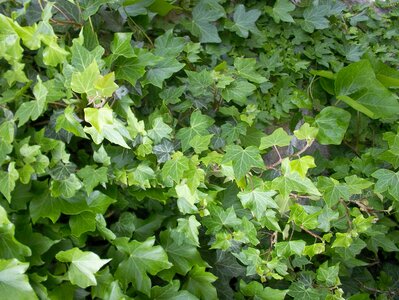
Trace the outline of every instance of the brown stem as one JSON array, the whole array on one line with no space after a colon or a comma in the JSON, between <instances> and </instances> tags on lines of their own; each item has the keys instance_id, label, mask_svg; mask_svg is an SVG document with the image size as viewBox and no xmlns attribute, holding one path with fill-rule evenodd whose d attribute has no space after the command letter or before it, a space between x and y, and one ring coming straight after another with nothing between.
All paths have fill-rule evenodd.
<instances>
[{"instance_id":1,"label":"brown stem","mask_svg":"<svg viewBox=\"0 0 399 300\"><path fill-rule=\"evenodd\" d=\"M314 140L308 142L305 147L301 149L301 150L287 157L289 157L289 158L297 156L300 157L301 153L302 154L313 144ZM266 168L270 169L274 169L277 166L281 164L283 159L280 155L278 151L276 146L273 146L274 148L277 152L279 156L279 160Z\"/></svg>"},{"instance_id":2,"label":"brown stem","mask_svg":"<svg viewBox=\"0 0 399 300\"><path fill-rule=\"evenodd\" d=\"M344 206L345 210L345 216L347 220L348 224L350 230L352 230L352 222L350 216L350 212L348 207L345 202L341 199L340 198L340 203Z\"/></svg>"},{"instance_id":3,"label":"brown stem","mask_svg":"<svg viewBox=\"0 0 399 300\"><path fill-rule=\"evenodd\" d=\"M301 225L300 227L301 229L315 238L320 240L320 241L324 242L324 241L320 236L313 232L305 228Z\"/></svg>"}]
</instances>

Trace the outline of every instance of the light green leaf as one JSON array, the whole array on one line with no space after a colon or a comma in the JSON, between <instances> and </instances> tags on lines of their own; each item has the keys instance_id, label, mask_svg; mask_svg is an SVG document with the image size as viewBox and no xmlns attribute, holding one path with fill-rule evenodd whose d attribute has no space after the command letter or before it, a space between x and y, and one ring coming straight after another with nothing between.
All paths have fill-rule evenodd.
<instances>
[{"instance_id":1,"label":"light green leaf","mask_svg":"<svg viewBox=\"0 0 399 300\"><path fill-rule=\"evenodd\" d=\"M318 216L319 216L321 212L320 210L314 213L312 213L308 214L305 210L303 206L296 203L294 205L290 207L290 216L289 221L292 221L299 226L308 229L315 229L318 225Z\"/></svg>"},{"instance_id":2,"label":"light green leaf","mask_svg":"<svg viewBox=\"0 0 399 300\"><path fill-rule=\"evenodd\" d=\"M0 257L9 259L14 258L25 261L26 257L33 255L31 249L20 242L15 238L15 225L9 221L7 214L4 208L0 205L0 230L1 234L0 245Z\"/></svg>"},{"instance_id":3,"label":"light green leaf","mask_svg":"<svg viewBox=\"0 0 399 300\"><path fill-rule=\"evenodd\" d=\"M178 225L176 229L177 231L178 232L183 234L185 238L185 243L188 243L198 247L199 245L199 239L198 237L199 233L198 228L202 225L196 220L195 216L192 215L187 218L180 218L176 221L178 221Z\"/></svg>"},{"instance_id":4,"label":"light green leaf","mask_svg":"<svg viewBox=\"0 0 399 300\"><path fill-rule=\"evenodd\" d=\"M252 299L271 300L284 300L288 290L284 290L274 289L269 287L265 287L259 282L255 281L251 281L251 282L247 284L242 280L240 280L240 291L244 296L251 297L255 297Z\"/></svg>"},{"instance_id":5,"label":"light green leaf","mask_svg":"<svg viewBox=\"0 0 399 300\"><path fill-rule=\"evenodd\" d=\"M114 243L118 250L125 254L126 258L120 262L114 276L121 282L125 288L130 282L135 289L150 297L151 281L147 273L151 275L155 275L162 270L169 269L172 265L168 260L167 254L161 246L154 246L155 240L153 236L143 242L139 242L134 240L129 242L128 238L119 238L114 241Z\"/></svg>"},{"instance_id":6,"label":"light green leaf","mask_svg":"<svg viewBox=\"0 0 399 300\"><path fill-rule=\"evenodd\" d=\"M350 113L340 108L330 106L325 108L317 115L315 119L315 123L319 130L317 137L318 141L322 144L327 145L331 144L336 145L342 144L341 143L348 128L351 117Z\"/></svg>"},{"instance_id":7,"label":"light green leaf","mask_svg":"<svg viewBox=\"0 0 399 300\"><path fill-rule=\"evenodd\" d=\"M399 172L394 172L390 170L384 169L380 169L370 175L377 179L377 181L375 185L374 191L378 193L382 193L386 191L397 201L399 201Z\"/></svg>"},{"instance_id":8,"label":"light green leaf","mask_svg":"<svg viewBox=\"0 0 399 300\"><path fill-rule=\"evenodd\" d=\"M264 168L265 165L261 157L257 148L253 146L250 146L244 149L240 146L236 145L230 145L226 147L226 153L223 158L222 163L230 162L231 160L233 166L234 174L237 180L241 179L254 167L260 168Z\"/></svg>"},{"instance_id":9,"label":"light green leaf","mask_svg":"<svg viewBox=\"0 0 399 300\"><path fill-rule=\"evenodd\" d=\"M290 144L292 137L285 132L283 128L278 128L271 134L267 136L261 138L260 143L259 149L262 150L275 146L282 147L287 146Z\"/></svg>"},{"instance_id":10,"label":"light green leaf","mask_svg":"<svg viewBox=\"0 0 399 300\"><path fill-rule=\"evenodd\" d=\"M191 114L190 121L190 127L180 129L176 135L177 138L181 140L182 150L185 151L189 149L191 140L197 135L202 136L209 134L208 128L214 123L214 120L208 116L202 115L200 111L196 111Z\"/></svg>"},{"instance_id":11,"label":"light green leaf","mask_svg":"<svg viewBox=\"0 0 399 300\"><path fill-rule=\"evenodd\" d=\"M14 189L15 187L15 183L18 179L19 178L19 174L17 170L15 168L15 162L10 162L8 166L7 172L0 170L0 191L8 201L9 202L11 202L11 193Z\"/></svg>"},{"instance_id":12,"label":"light green leaf","mask_svg":"<svg viewBox=\"0 0 399 300\"><path fill-rule=\"evenodd\" d=\"M173 180L174 182L179 183L180 181L183 177L183 173L189 168L188 164L190 160L186 157L180 152L176 152L172 157L172 159L167 161L162 168L162 172L161 173L163 178L165 179L169 178Z\"/></svg>"},{"instance_id":13,"label":"light green leaf","mask_svg":"<svg viewBox=\"0 0 399 300\"><path fill-rule=\"evenodd\" d=\"M54 40L50 42L44 50L42 56L43 54L43 61L46 65L55 67L56 66L64 62L69 54L69 52L62 48L58 45L56 39L54 39Z\"/></svg>"},{"instance_id":14,"label":"light green leaf","mask_svg":"<svg viewBox=\"0 0 399 300\"><path fill-rule=\"evenodd\" d=\"M244 208L249 209L255 217L259 220L265 215L267 208L278 208L278 206L272 197L277 193L271 190L272 191L264 191L260 188L256 188L251 191L239 192L237 196L240 200Z\"/></svg>"},{"instance_id":15,"label":"light green leaf","mask_svg":"<svg viewBox=\"0 0 399 300\"><path fill-rule=\"evenodd\" d=\"M47 88L43 84L39 76L37 78L37 82L33 89L33 93L35 97L35 101L24 102L18 109L15 115L15 119L19 119L18 127L20 127L26 123L30 119L34 121L42 114L45 108L46 103L46 99L48 92Z\"/></svg>"},{"instance_id":16,"label":"light green leaf","mask_svg":"<svg viewBox=\"0 0 399 300\"><path fill-rule=\"evenodd\" d=\"M126 33L118 32L114 34L114 38L110 45L110 47L112 54L108 59L110 60L110 65L117 57L122 56L128 58L136 57L136 55L133 48L131 44L132 38L132 33Z\"/></svg>"},{"instance_id":17,"label":"light green leaf","mask_svg":"<svg viewBox=\"0 0 399 300\"><path fill-rule=\"evenodd\" d=\"M361 194L362 192L362 190L366 189L372 186L374 184L373 183L365 179L361 178L356 175L351 175L353 176L349 176L345 177L345 180L349 189L350 194Z\"/></svg>"},{"instance_id":18,"label":"light green leaf","mask_svg":"<svg viewBox=\"0 0 399 300\"><path fill-rule=\"evenodd\" d=\"M298 174L305 178L306 176L306 174L309 168L313 168L317 166L315 165L314 161L314 157L310 156L304 156L292 161L290 161L290 167L291 171L298 172Z\"/></svg>"},{"instance_id":19,"label":"light green leaf","mask_svg":"<svg viewBox=\"0 0 399 300\"><path fill-rule=\"evenodd\" d=\"M84 111L85 117L85 121L89 123L100 133L102 133L105 126L106 125L111 125L114 123L114 119L112 114L113 112L111 108L107 105L106 106L99 108L85 108Z\"/></svg>"},{"instance_id":20,"label":"light green leaf","mask_svg":"<svg viewBox=\"0 0 399 300\"><path fill-rule=\"evenodd\" d=\"M294 131L294 135L299 139L301 140L305 140L310 141L316 139L319 129L316 127L311 127L308 123L304 123L299 129Z\"/></svg>"},{"instance_id":21,"label":"light green leaf","mask_svg":"<svg viewBox=\"0 0 399 300\"><path fill-rule=\"evenodd\" d=\"M96 61L97 65L101 65L101 58L104 53L104 49L100 46L95 47L91 52L79 43L78 39L73 39L73 44L71 48L71 52L72 56L71 59L71 63L75 70L81 72L88 68L92 63L94 61Z\"/></svg>"},{"instance_id":22,"label":"light green leaf","mask_svg":"<svg viewBox=\"0 0 399 300\"><path fill-rule=\"evenodd\" d=\"M148 131L148 136L153 140L155 144L159 144L162 140L164 138L169 139L170 133L172 132L172 128L163 121L162 117L158 117L153 121L152 125L152 129Z\"/></svg>"},{"instance_id":23,"label":"light green leaf","mask_svg":"<svg viewBox=\"0 0 399 300\"><path fill-rule=\"evenodd\" d=\"M98 96L105 97L111 97L116 90L118 89L118 85L114 83L115 79L114 71L103 76L100 75L94 83L94 87L96 91Z\"/></svg>"},{"instance_id":24,"label":"light green leaf","mask_svg":"<svg viewBox=\"0 0 399 300\"><path fill-rule=\"evenodd\" d=\"M259 33L259 31L255 24L255 23L261 15L261 11L254 9L246 11L245 6L240 4L235 7L235 11L233 16L234 24L229 29L237 33L240 37L245 38L249 37L249 32L255 33Z\"/></svg>"},{"instance_id":25,"label":"light green leaf","mask_svg":"<svg viewBox=\"0 0 399 300\"><path fill-rule=\"evenodd\" d=\"M29 278L25 273L30 264L21 262L16 259L4 260L3 258L0 262L0 293L3 295L8 295L14 297L15 299L28 300L35 300L39 298L36 295L29 282Z\"/></svg>"},{"instance_id":26,"label":"light green leaf","mask_svg":"<svg viewBox=\"0 0 399 300\"><path fill-rule=\"evenodd\" d=\"M337 232L336 235L336 237L331 247L334 248L339 247L348 248L352 243L352 238L350 233L343 233Z\"/></svg>"},{"instance_id":27,"label":"light green leaf","mask_svg":"<svg viewBox=\"0 0 399 300\"><path fill-rule=\"evenodd\" d=\"M149 188L151 187L150 180L154 179L155 178L155 174L153 169L144 162L139 165L133 170L128 172L127 177L128 175L128 185L135 185L139 186L143 189Z\"/></svg>"},{"instance_id":28,"label":"light green leaf","mask_svg":"<svg viewBox=\"0 0 399 300\"><path fill-rule=\"evenodd\" d=\"M280 242L276 243L275 246L275 250L277 254L278 257L288 258L290 256L295 254L298 255L302 255L306 245L306 242L302 240L294 240L296 241Z\"/></svg>"},{"instance_id":29,"label":"light green leaf","mask_svg":"<svg viewBox=\"0 0 399 300\"><path fill-rule=\"evenodd\" d=\"M88 251L82 251L76 247L66 251L61 251L57 253L55 257L58 261L70 263L67 275L72 284L75 284L82 288L85 288L89 286L93 286L97 285L95 274L99 269L112 259L102 259L96 254L92 252Z\"/></svg>"},{"instance_id":30,"label":"light green leaf","mask_svg":"<svg viewBox=\"0 0 399 300\"><path fill-rule=\"evenodd\" d=\"M71 79L71 87L74 92L81 93L86 93L90 97L95 96L95 83L98 79L100 75L100 72L96 61L94 59L89 66L82 71L73 73Z\"/></svg>"},{"instance_id":31,"label":"light green leaf","mask_svg":"<svg viewBox=\"0 0 399 300\"><path fill-rule=\"evenodd\" d=\"M63 112L63 113L59 115L57 119L55 128L56 132L58 132L62 129L66 130L72 133L76 136L84 138L88 138L84 131L82 126L78 120L79 120L77 116L76 116L74 112L74 108L72 106L68 106Z\"/></svg>"},{"instance_id":32,"label":"light green leaf","mask_svg":"<svg viewBox=\"0 0 399 300\"><path fill-rule=\"evenodd\" d=\"M204 136L199 135L195 135L191 140L189 144L193 149L194 149L195 153L200 154L200 153L209 149L209 145L213 136L213 134L208 134L210 135L202 135Z\"/></svg>"},{"instance_id":33,"label":"light green leaf","mask_svg":"<svg viewBox=\"0 0 399 300\"><path fill-rule=\"evenodd\" d=\"M95 167L90 165L86 165L86 166L78 171L77 174L83 181L83 184L85 188L88 195L89 195L98 184L104 184L108 182L107 171L108 173L108 168L106 167L95 168Z\"/></svg>"},{"instance_id":34,"label":"light green leaf","mask_svg":"<svg viewBox=\"0 0 399 300\"><path fill-rule=\"evenodd\" d=\"M198 210L196 206L195 205L199 200L198 196L196 191L194 192L191 191L187 184L183 183L182 183L175 186L175 190L178 198L177 203L179 210L182 214L194 213Z\"/></svg>"}]
</instances>

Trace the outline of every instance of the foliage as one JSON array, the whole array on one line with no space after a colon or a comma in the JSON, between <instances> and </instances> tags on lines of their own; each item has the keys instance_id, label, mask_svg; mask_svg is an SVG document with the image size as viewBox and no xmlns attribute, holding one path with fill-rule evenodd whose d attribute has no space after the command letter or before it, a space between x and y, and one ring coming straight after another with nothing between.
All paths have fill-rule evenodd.
<instances>
[{"instance_id":1,"label":"foliage","mask_svg":"<svg viewBox=\"0 0 399 300\"><path fill-rule=\"evenodd\" d=\"M398 253L399 191L399 61L398 1L377 1L373 4L320 0L297 1L149 0L62 0L46 1L0 1L0 217L0 292L22 299L285 299L393 299L399 295Z\"/></svg>"}]
</instances>

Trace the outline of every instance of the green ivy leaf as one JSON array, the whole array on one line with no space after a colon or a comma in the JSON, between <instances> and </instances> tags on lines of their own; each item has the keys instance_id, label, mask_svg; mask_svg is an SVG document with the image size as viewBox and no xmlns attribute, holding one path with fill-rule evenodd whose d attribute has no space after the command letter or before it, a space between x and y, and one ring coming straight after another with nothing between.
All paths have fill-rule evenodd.
<instances>
[{"instance_id":1,"label":"green ivy leaf","mask_svg":"<svg viewBox=\"0 0 399 300\"><path fill-rule=\"evenodd\" d=\"M274 5L272 11L272 15L275 22L279 24L280 20L284 22L291 22L291 23L295 22L290 13L291 12L295 10L295 6L291 1L287 0L277 0Z\"/></svg>"},{"instance_id":2,"label":"green ivy leaf","mask_svg":"<svg viewBox=\"0 0 399 300\"><path fill-rule=\"evenodd\" d=\"M5 172L0 170L0 191L8 201L9 202L11 202L11 193L14 189L15 187L15 183L18 179L19 178L19 174L17 170L15 168L15 162L12 162L8 164L7 172Z\"/></svg>"},{"instance_id":3,"label":"green ivy leaf","mask_svg":"<svg viewBox=\"0 0 399 300\"><path fill-rule=\"evenodd\" d=\"M241 179L254 167L260 168L264 168L265 165L261 157L257 148L253 146L250 146L244 149L240 146L236 145L231 145L226 147L226 153L223 158L222 163L230 162L231 160L233 166L234 174L237 180Z\"/></svg>"},{"instance_id":4,"label":"green ivy leaf","mask_svg":"<svg viewBox=\"0 0 399 300\"><path fill-rule=\"evenodd\" d=\"M15 225L8 220L7 213L0 205L0 230L2 237L0 240L0 257L5 258L16 258L21 260L25 260L25 257L32 255L31 249L18 241L15 237Z\"/></svg>"},{"instance_id":5,"label":"green ivy leaf","mask_svg":"<svg viewBox=\"0 0 399 300\"><path fill-rule=\"evenodd\" d=\"M377 179L374 190L375 192L380 193L387 191L388 191L391 196L397 201L399 201L399 172L394 172L390 170L382 169L380 169L370 175Z\"/></svg>"},{"instance_id":6,"label":"green ivy leaf","mask_svg":"<svg viewBox=\"0 0 399 300\"><path fill-rule=\"evenodd\" d=\"M319 189L323 192L324 199L326 203L330 208L337 204L341 198L342 199L348 201L350 196L349 188L350 187L345 184L341 184L336 180L332 178L323 177L319 177L318 180L318 185Z\"/></svg>"},{"instance_id":7,"label":"green ivy leaf","mask_svg":"<svg viewBox=\"0 0 399 300\"><path fill-rule=\"evenodd\" d=\"M167 161L164 165L162 169L162 176L164 179L171 178L174 182L178 183L183 178L183 174L187 169L188 171L188 162L189 162L188 158L184 156L181 152L176 152L173 156L171 160Z\"/></svg>"},{"instance_id":8,"label":"green ivy leaf","mask_svg":"<svg viewBox=\"0 0 399 300\"><path fill-rule=\"evenodd\" d=\"M240 76L254 83L258 83L259 84L263 83L267 81L268 80L256 71L257 67L257 63L256 59L252 58L241 58L239 57L234 60L234 66Z\"/></svg>"},{"instance_id":9,"label":"green ivy leaf","mask_svg":"<svg viewBox=\"0 0 399 300\"><path fill-rule=\"evenodd\" d=\"M203 219L203 223L207 228L207 232L215 234L224 228L231 228L241 224L240 219L236 215L235 211L233 207L231 207L225 210L218 206L209 207L210 215Z\"/></svg>"},{"instance_id":10,"label":"green ivy leaf","mask_svg":"<svg viewBox=\"0 0 399 300\"><path fill-rule=\"evenodd\" d=\"M111 108L107 105L104 107L98 108L86 108L84 109L85 117L85 121L89 123L100 133L102 133L105 126L106 125L111 125L114 123L113 112Z\"/></svg>"},{"instance_id":11,"label":"green ivy leaf","mask_svg":"<svg viewBox=\"0 0 399 300\"><path fill-rule=\"evenodd\" d=\"M341 144L341 143L348 128L351 117L350 113L340 108L331 106L325 108L317 115L315 119L315 123L319 130L317 137L318 140L321 144L326 145L330 144L337 145Z\"/></svg>"},{"instance_id":12,"label":"green ivy leaf","mask_svg":"<svg viewBox=\"0 0 399 300\"><path fill-rule=\"evenodd\" d=\"M74 196L78 190L82 188L82 184L75 174L71 174L68 178L61 180L52 180L50 185L51 195L53 197L59 197L70 198Z\"/></svg>"},{"instance_id":13,"label":"green ivy leaf","mask_svg":"<svg viewBox=\"0 0 399 300\"><path fill-rule=\"evenodd\" d=\"M167 254L161 246L154 246L155 238L151 237L142 243L134 240L129 242L129 239L125 238L119 238L114 241L115 246L128 257L121 261L115 273L115 277L121 282L125 288L130 282L135 289L149 296L150 296L151 284L151 280L147 274L155 275L162 270L169 269L172 265L168 260Z\"/></svg>"},{"instance_id":14,"label":"green ivy leaf","mask_svg":"<svg viewBox=\"0 0 399 300\"><path fill-rule=\"evenodd\" d=\"M284 290L274 289L269 287L265 287L260 283L256 281L251 281L251 282L247 284L242 280L240 282L240 292L245 296L249 297L253 297L265 300L284 300L288 290Z\"/></svg>"},{"instance_id":15,"label":"green ivy leaf","mask_svg":"<svg viewBox=\"0 0 399 300\"><path fill-rule=\"evenodd\" d=\"M259 149L262 150L275 146L282 147L287 146L290 144L292 137L285 132L283 128L278 128L271 134L267 136L261 138L260 143Z\"/></svg>"},{"instance_id":16,"label":"green ivy leaf","mask_svg":"<svg viewBox=\"0 0 399 300\"><path fill-rule=\"evenodd\" d=\"M74 113L74 109L72 106L68 106L63 112L63 113L58 116L55 129L58 132L62 129L66 130L72 133L76 136L84 138L88 138L84 131L82 125L79 123L78 118Z\"/></svg>"},{"instance_id":17,"label":"green ivy leaf","mask_svg":"<svg viewBox=\"0 0 399 300\"><path fill-rule=\"evenodd\" d=\"M15 115L15 119L19 119L18 127L20 127L26 123L30 119L34 121L42 114L45 108L46 103L46 99L48 92L47 88L43 84L39 76L37 78L37 82L33 89L33 93L35 97L35 101L24 102L18 109Z\"/></svg>"},{"instance_id":18,"label":"green ivy leaf","mask_svg":"<svg viewBox=\"0 0 399 300\"><path fill-rule=\"evenodd\" d=\"M181 140L182 150L185 151L189 149L191 140L197 135L202 136L209 134L208 128L214 123L213 119L203 114L199 111L195 111L190 118L190 127L180 129L176 135L177 138Z\"/></svg>"},{"instance_id":19,"label":"green ivy leaf","mask_svg":"<svg viewBox=\"0 0 399 300\"><path fill-rule=\"evenodd\" d=\"M182 69L185 65L185 64L178 62L175 58L171 57L164 58L154 66L146 72L146 77L143 82L144 85L149 84L162 88L164 81L169 78L175 73Z\"/></svg>"},{"instance_id":20,"label":"green ivy leaf","mask_svg":"<svg viewBox=\"0 0 399 300\"><path fill-rule=\"evenodd\" d=\"M97 60L93 60L88 67L86 67L83 71L79 72L73 72L71 80L71 87L74 92L81 93L86 93L90 97L95 96L95 83L99 77L100 73L98 65L96 61Z\"/></svg>"},{"instance_id":21,"label":"green ivy leaf","mask_svg":"<svg viewBox=\"0 0 399 300\"><path fill-rule=\"evenodd\" d=\"M235 11L233 16L234 24L229 29L237 33L240 37L244 38L248 38L250 32L255 33L259 33L259 31L255 24L255 23L261 15L261 11L254 9L250 10L247 12L244 5L240 4L235 7Z\"/></svg>"},{"instance_id":22,"label":"green ivy leaf","mask_svg":"<svg viewBox=\"0 0 399 300\"><path fill-rule=\"evenodd\" d=\"M165 123L164 122L162 118L163 117L159 117L153 120L152 127L153 128L148 131L148 136L157 144L161 142L163 138L169 139L172 128Z\"/></svg>"},{"instance_id":23,"label":"green ivy leaf","mask_svg":"<svg viewBox=\"0 0 399 300\"><path fill-rule=\"evenodd\" d=\"M277 193L274 191L265 191L260 188L256 188L251 191L239 192L237 196L240 200L244 208L249 209L255 217L259 220L265 215L267 208L278 208L278 206L272 197Z\"/></svg>"},{"instance_id":24,"label":"green ivy leaf","mask_svg":"<svg viewBox=\"0 0 399 300\"><path fill-rule=\"evenodd\" d=\"M192 12L191 33L198 37L199 37L201 43L220 43L221 41L216 27L213 23L225 15L224 8L215 0L201 0L194 8Z\"/></svg>"},{"instance_id":25,"label":"green ivy leaf","mask_svg":"<svg viewBox=\"0 0 399 300\"><path fill-rule=\"evenodd\" d=\"M161 286L156 286L152 287L151 292L151 299L162 300L195 300L199 299L186 290L181 290L179 291L180 286L180 282L177 280L173 280L173 281L169 283L165 286L159 287Z\"/></svg>"},{"instance_id":26,"label":"green ivy leaf","mask_svg":"<svg viewBox=\"0 0 399 300\"><path fill-rule=\"evenodd\" d=\"M21 262L16 259L4 260L3 258L0 262L0 293L3 295L11 295L17 299L35 300L38 299L31 285L30 285L28 276L25 273L30 264Z\"/></svg>"},{"instance_id":27,"label":"green ivy leaf","mask_svg":"<svg viewBox=\"0 0 399 300\"><path fill-rule=\"evenodd\" d=\"M247 98L256 90L256 86L250 83L246 80L237 80L232 83L228 85L225 89L222 90L222 97L228 102L232 100L239 105L242 106L247 103Z\"/></svg>"},{"instance_id":28,"label":"green ivy leaf","mask_svg":"<svg viewBox=\"0 0 399 300\"><path fill-rule=\"evenodd\" d=\"M183 288L188 290L191 293L201 299L207 299L212 300L217 298L216 288L211 284L218 278L211 273L205 271L205 267L195 266L191 270L188 275L188 279L183 286Z\"/></svg>"},{"instance_id":29,"label":"green ivy leaf","mask_svg":"<svg viewBox=\"0 0 399 300\"><path fill-rule=\"evenodd\" d=\"M108 182L108 178L107 174L108 172L108 168L106 167L95 168L95 167L90 165L86 165L86 166L78 171L77 174L83 181L83 184L85 188L88 195L89 195L98 184L104 184Z\"/></svg>"},{"instance_id":30,"label":"green ivy leaf","mask_svg":"<svg viewBox=\"0 0 399 300\"><path fill-rule=\"evenodd\" d=\"M76 247L66 251L61 251L57 253L55 257L58 261L70 263L67 275L72 284L75 284L82 288L85 288L89 286L94 286L98 283L95 277L95 273L103 266L108 263L112 259L102 259L96 254L92 252L88 251L82 251Z\"/></svg>"},{"instance_id":31,"label":"green ivy leaf","mask_svg":"<svg viewBox=\"0 0 399 300\"><path fill-rule=\"evenodd\" d=\"M361 60L342 69L337 73L335 83L335 92L337 96L346 96L354 99L355 102L363 106L367 109L367 112L361 111L373 118L388 118L393 116L399 114L399 103L392 93L387 89L378 81L370 63L368 60ZM352 102L345 102L354 108L359 110L358 106L354 106ZM368 114L369 110L373 115Z\"/></svg>"}]
</instances>

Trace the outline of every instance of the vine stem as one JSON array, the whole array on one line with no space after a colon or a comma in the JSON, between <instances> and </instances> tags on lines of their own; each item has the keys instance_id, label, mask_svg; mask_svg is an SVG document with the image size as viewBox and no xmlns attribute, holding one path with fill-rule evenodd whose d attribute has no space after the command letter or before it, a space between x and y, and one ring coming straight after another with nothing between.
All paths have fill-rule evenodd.
<instances>
[{"instance_id":1,"label":"vine stem","mask_svg":"<svg viewBox=\"0 0 399 300\"><path fill-rule=\"evenodd\" d=\"M323 238L318 235L315 233L305 228L301 225L300 228L307 233L315 238L321 240L324 244L324 242Z\"/></svg>"},{"instance_id":2,"label":"vine stem","mask_svg":"<svg viewBox=\"0 0 399 300\"><path fill-rule=\"evenodd\" d=\"M300 157L301 153L302 154L313 144L314 140L312 140L306 144L304 148L303 148L299 151L293 154L288 156L289 158L297 156ZM283 159L278 151L276 146L273 146L275 150L276 150L279 157L279 160L266 168L270 169L274 169L277 166L281 164Z\"/></svg>"},{"instance_id":3,"label":"vine stem","mask_svg":"<svg viewBox=\"0 0 399 300\"><path fill-rule=\"evenodd\" d=\"M340 203L344 206L345 210L345 214L348 224L350 230L352 230L352 222L350 216L350 212L348 207L345 202L341 199L340 198Z\"/></svg>"}]
</instances>

